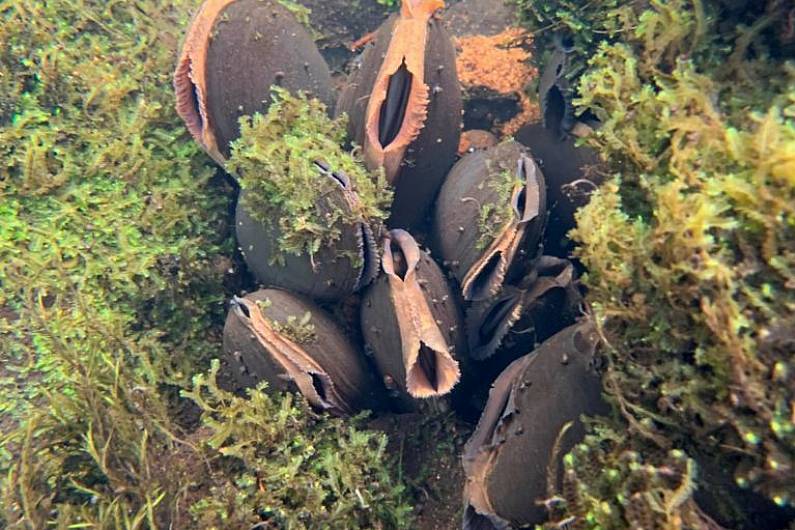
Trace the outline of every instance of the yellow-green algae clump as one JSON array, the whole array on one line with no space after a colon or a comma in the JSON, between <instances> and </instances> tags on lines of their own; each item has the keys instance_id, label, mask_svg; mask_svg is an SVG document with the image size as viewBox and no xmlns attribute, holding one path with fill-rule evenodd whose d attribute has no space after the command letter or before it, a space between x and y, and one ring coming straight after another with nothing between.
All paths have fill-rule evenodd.
<instances>
[{"instance_id":1,"label":"yellow-green algae clump","mask_svg":"<svg viewBox=\"0 0 795 530\"><path fill-rule=\"evenodd\" d=\"M171 77L182 31L198 2L177 0L120 2L56 0L0 3L0 248L0 477L2 493L1 528L249 528L261 522L293 528L386 528L406 526L407 509L383 454L384 437L313 414L304 403L290 396L267 397L256 392L249 401L216 388L214 374L191 381L219 352L226 298L223 281L234 246L226 223L230 192L215 178L216 168L190 138L175 113ZM178 397L180 387L194 400Z\"/></svg>"},{"instance_id":2,"label":"yellow-green algae clump","mask_svg":"<svg viewBox=\"0 0 795 530\"><path fill-rule=\"evenodd\" d=\"M557 521L572 517L584 528L681 527L693 524L695 492L720 522L741 525L751 506L740 506L724 493L732 488L757 491L781 507L795 502L795 365L795 66L791 60L795 35L783 21L794 19L795 10L787 1L745 2L736 11L720 1L681 0L641 3L591 2L583 7L567 1L545 2L517 1L536 23L549 23L569 34L584 68L577 75L578 111L590 109L602 123L589 141L613 167L615 172L579 213L574 237L580 244L578 256L587 267L588 301L605 339L606 388L619 413L618 421L597 423L585 444L568 456L568 486L563 509L556 509ZM633 469L647 471L642 481ZM693 470L681 459L692 458Z\"/></svg>"},{"instance_id":3,"label":"yellow-green algae clump","mask_svg":"<svg viewBox=\"0 0 795 530\"><path fill-rule=\"evenodd\" d=\"M241 118L241 137L233 143L228 168L239 177L240 186L248 192L243 197L242 205L253 219L266 224L275 223L279 230L279 248L282 253L314 255L321 247L332 245L341 238L341 230L362 220L375 224L381 223L387 216L392 194L381 171L371 175L363 166L361 158L343 148L346 138L346 116L330 119L323 104L302 94L294 96L283 89L274 86L272 103L267 113ZM353 209L329 199L330 207L321 199L340 191L335 179L320 173L316 162L323 163L329 171L346 174L350 181L350 186L360 199Z\"/></svg>"}]
</instances>

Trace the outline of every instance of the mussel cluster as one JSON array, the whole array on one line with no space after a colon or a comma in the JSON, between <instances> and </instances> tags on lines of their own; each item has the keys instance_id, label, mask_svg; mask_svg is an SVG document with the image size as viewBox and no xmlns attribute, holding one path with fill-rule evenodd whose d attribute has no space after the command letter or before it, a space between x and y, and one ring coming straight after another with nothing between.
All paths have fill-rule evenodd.
<instances>
[{"instance_id":1,"label":"mussel cluster","mask_svg":"<svg viewBox=\"0 0 795 530\"><path fill-rule=\"evenodd\" d=\"M460 155L462 96L456 73L455 48L440 19L443 0L403 0L400 11L384 21L336 99L329 70L308 32L278 0L206 0L191 22L174 77L178 111L197 142L241 184L234 221L240 253L261 289L232 299L224 332L224 360L238 389L268 382L268 390L297 390L317 409L345 417L363 409L400 411L463 407L483 413L462 459L466 473L464 527L469 528L506 528L542 522L546 512L537 502L556 488L562 457L583 435L579 415L601 412L600 383L595 364L598 340L594 325L582 315L576 267L566 256L566 244L544 238L551 230L559 240L572 225L574 206L566 209L561 190L582 178L582 164L572 163L581 153L571 144L556 145L564 169L550 167L556 157L540 160L533 143L568 142L543 125L525 132L528 146L509 138ZM298 94L328 119L347 114L347 141L322 135L303 140L298 136L307 119L283 107L285 94ZM269 119L286 121L287 127L266 129L273 137L254 136L254 144L280 143L278 149L256 144L257 156L243 156L249 133ZM388 201L388 214L378 215L364 205L374 192ZM492 386L488 396L478 402L478 393Z\"/></svg>"}]
</instances>

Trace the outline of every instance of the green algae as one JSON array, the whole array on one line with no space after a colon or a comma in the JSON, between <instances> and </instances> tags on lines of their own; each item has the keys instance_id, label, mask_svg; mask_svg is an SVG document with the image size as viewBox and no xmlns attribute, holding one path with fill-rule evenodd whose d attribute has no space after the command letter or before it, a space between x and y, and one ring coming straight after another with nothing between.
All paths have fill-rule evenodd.
<instances>
[{"instance_id":1,"label":"green algae","mask_svg":"<svg viewBox=\"0 0 795 530\"><path fill-rule=\"evenodd\" d=\"M503 170L498 173L492 174L479 185L491 188L495 195L495 200L487 202L481 205L478 222L478 229L479 237L476 243L478 250L484 250L492 244L501 231L516 216L511 200L515 190L523 185L515 171Z\"/></svg>"},{"instance_id":2,"label":"green algae","mask_svg":"<svg viewBox=\"0 0 795 530\"><path fill-rule=\"evenodd\" d=\"M221 390L214 381L219 368L216 362L209 376L196 376L194 389L184 394L198 404L205 413L203 421L209 432L204 442L227 459L238 461L245 468L244 472L217 477L207 496L192 505L189 511L200 528L248 528L264 521L271 527L297 529L320 528L358 529L407 527L411 508L402 502L404 488L396 483L383 463L387 439L383 434L360 430L363 417L346 420L317 416L305 401L288 394L279 400L269 396L262 387L250 391L246 399ZM234 469L234 464L227 462L223 467Z\"/></svg>"},{"instance_id":3,"label":"green algae","mask_svg":"<svg viewBox=\"0 0 795 530\"><path fill-rule=\"evenodd\" d=\"M602 421L615 432L629 431L627 442L611 444L605 427L586 440L591 452L607 447L600 456L604 469L619 469L620 481L595 472L576 474L577 489L587 493L588 503L571 494L565 513L587 528L622 528L639 524L627 500L627 470L621 457L629 450L638 465L672 463L670 450L680 450L700 463L719 462L738 488L759 492L781 507L792 503L795 430L793 423L792 346L795 329L795 180L795 66L786 60L793 40L781 22L793 13L780 1L761 2L733 11L718 1L681 0L620 5L608 2L519 2L535 27L543 23L570 36L582 65L577 76L575 105L580 113L587 109L599 118L601 125L586 142L599 150L615 172L578 214L578 225L572 235L580 244L577 255L587 267L588 302L605 338L606 389L620 415L617 423ZM682 500L670 514L645 504L644 528L662 527L674 520L683 525L693 504ZM743 526L742 505L713 515L726 524ZM668 497L678 485L659 482L654 495ZM698 485L707 492L715 486L700 476Z\"/></svg>"},{"instance_id":4,"label":"green algae","mask_svg":"<svg viewBox=\"0 0 795 530\"><path fill-rule=\"evenodd\" d=\"M309 310L300 316L294 315L290 315L283 321L270 320L271 325L275 331L300 344L316 343L317 337L314 324L312 324L312 314ZM272 301L268 298L257 302L257 304L262 310L269 308L272 304Z\"/></svg>"},{"instance_id":5,"label":"green algae","mask_svg":"<svg viewBox=\"0 0 795 530\"><path fill-rule=\"evenodd\" d=\"M279 87L273 87L273 101L266 114L241 118L241 137L233 143L228 168L239 177L240 186L246 191L242 205L253 219L268 226L278 227L280 252L271 257L275 262L285 253L314 256L321 247L328 246L339 240L344 229L364 220L377 225L386 219L392 195L381 172L372 175L364 168L361 158L355 153L347 152L343 147L346 135L346 118L330 119L323 104L302 94L294 96ZM336 180L320 173L315 161L323 161L331 171L346 174L359 200L353 205L340 203L332 198L340 190Z\"/></svg>"},{"instance_id":6,"label":"green algae","mask_svg":"<svg viewBox=\"0 0 795 530\"><path fill-rule=\"evenodd\" d=\"M227 221L232 192L215 177L217 170L191 139L175 112L171 77L182 32L198 2L178 0L117 1L0 2L0 228L0 474L3 528L145 528L194 527L211 516L201 506L214 505L221 512L261 520L263 506L249 482L252 475L267 469L275 485L293 470L294 459L259 469L257 462L232 458L231 443L207 444L208 438L219 440L210 416L290 424L284 430L294 454L313 455L312 464L300 468L312 494L303 500L325 506L339 492L345 510L326 516L340 527L355 527L356 521L375 521L371 527L406 526L399 488L383 476L392 468L383 461L379 436L327 422L287 395L269 401L239 400L209 390L205 379L196 380L208 427L196 429L197 405L178 394L220 352L224 312L224 279L234 246ZM236 442L265 454L274 440L261 435L245 440L243 423L232 433ZM305 517L301 502L282 506L281 517ZM340 437L350 449L336 455L326 449ZM212 488L222 488L229 506L220 506ZM273 497L287 500L293 491L287 486Z\"/></svg>"}]
</instances>

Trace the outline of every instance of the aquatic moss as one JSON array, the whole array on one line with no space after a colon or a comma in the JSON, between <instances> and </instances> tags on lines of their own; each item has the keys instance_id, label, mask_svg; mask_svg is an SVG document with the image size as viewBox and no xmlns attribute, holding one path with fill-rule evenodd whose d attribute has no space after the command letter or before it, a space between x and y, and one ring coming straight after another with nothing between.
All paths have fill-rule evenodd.
<instances>
[{"instance_id":1,"label":"aquatic moss","mask_svg":"<svg viewBox=\"0 0 795 530\"><path fill-rule=\"evenodd\" d=\"M641 528L651 530L661 528L707 528L710 520L693 500L693 493L696 489L697 465L682 450L673 449L650 462L642 453L632 450L623 435L604 425L592 427L597 434L591 434L564 457L563 485L559 495L554 495L545 501L552 515L543 528L554 529L565 527L616 528ZM584 525L571 516L571 512L587 514Z\"/></svg>"},{"instance_id":2,"label":"aquatic moss","mask_svg":"<svg viewBox=\"0 0 795 530\"><path fill-rule=\"evenodd\" d=\"M0 5L0 86L0 353L0 421L2 425L3 527L45 528L50 521L65 525L91 522L99 528L126 521L143 521L170 502L162 495L175 493L156 471L157 454L178 444L168 437L167 397L158 391L168 383L184 383L219 348L223 306L223 257L233 248L224 221L228 200L223 190L210 182L215 170L189 138L173 110L170 80L176 46L192 3L180 1L130 3L56 2L11 2Z\"/></svg>"},{"instance_id":3,"label":"aquatic moss","mask_svg":"<svg viewBox=\"0 0 795 530\"><path fill-rule=\"evenodd\" d=\"M511 199L514 191L523 184L514 171L497 167L488 167L490 176L478 185L487 186L492 189L495 197L493 201L485 202L480 207L478 226L479 237L476 244L479 250L484 250L491 245L500 232L515 216Z\"/></svg>"},{"instance_id":4,"label":"aquatic moss","mask_svg":"<svg viewBox=\"0 0 795 530\"><path fill-rule=\"evenodd\" d=\"M314 343L317 339L314 325L311 321L312 317L312 313L309 310L300 316L294 315L288 315L285 320L281 322L274 320L270 320L270 324L276 332L281 333L295 342L302 344ZM263 300L257 301L257 305L263 310L267 309L272 305L272 301L268 297Z\"/></svg>"},{"instance_id":5,"label":"aquatic moss","mask_svg":"<svg viewBox=\"0 0 795 530\"><path fill-rule=\"evenodd\" d=\"M274 87L272 103L266 115L257 114L241 118L241 137L232 144L232 153L227 167L238 176L241 187L247 191L242 204L252 218L267 225L274 224L280 231L279 246L281 253L314 255L321 247L330 245L339 239L344 228L362 220L376 224L386 219L392 195L381 172L371 174L365 169L359 156L342 148L346 134L345 117L330 119L323 104L302 94L292 95L278 87ZM333 171L347 174L359 199L358 204L353 208L322 198L339 194L339 186L333 178L321 174L315 161L322 161Z\"/></svg>"},{"instance_id":6,"label":"aquatic moss","mask_svg":"<svg viewBox=\"0 0 795 530\"><path fill-rule=\"evenodd\" d=\"M227 223L231 190L215 177L217 169L195 144L175 113L171 79L178 45L196 1L168 0L121 2L55 0L0 3L0 225L0 477L3 528L180 528L197 526L188 509L208 495L217 475L244 497L249 470L240 466L222 470L214 466L222 457L204 444L205 430L194 430L196 407L177 393L219 353L227 293L223 285L234 246ZM378 456L376 439L352 430L349 440L361 459L345 459L347 477L360 477ZM313 416L300 420L304 405L295 405L289 417L299 427L320 420ZM364 499L378 490L369 481L359 487ZM320 431L336 440L339 434L331 428ZM219 412L224 407L206 398ZM243 513L243 503L231 506Z\"/></svg>"},{"instance_id":7,"label":"aquatic moss","mask_svg":"<svg viewBox=\"0 0 795 530\"><path fill-rule=\"evenodd\" d=\"M305 401L290 394L272 397L261 387L249 391L246 399L221 390L214 381L219 367L216 362L209 376L197 376L193 390L184 393L204 411L203 422L207 431L205 442L211 449L236 462L244 471L217 477L207 496L192 505L190 512L199 528L248 528L260 523L275 528L305 529L316 528L360 529L408 527L411 508L403 502L403 487L396 482L385 459L386 438L383 434L359 430L363 417L346 420L316 415ZM226 461L223 468L235 470L235 463Z\"/></svg>"},{"instance_id":8,"label":"aquatic moss","mask_svg":"<svg viewBox=\"0 0 795 530\"><path fill-rule=\"evenodd\" d=\"M754 489L782 507L792 502L795 429L793 422L792 346L795 333L795 210L795 165L795 66L786 60L790 42L780 21L794 14L784 1L749 3L734 12L718 1L679 0L616 7L612 1L590 2L578 9L569 2L532 2L534 12L551 17L564 12L558 23L575 29L574 15L581 16L582 43L600 42L583 52L591 57L578 80L576 107L596 114L602 124L588 140L616 171L579 213L574 238L581 244L577 255L587 267L588 302L604 334L607 355L606 388L623 419L630 441L603 454L607 468L620 463L624 451L636 451L641 461L663 462L674 447L694 457L719 460L739 489ZM598 474L581 474L577 480L600 502L570 507L569 513L590 528L623 528L630 516L619 495L625 485ZM612 523L598 515L602 504L619 515ZM621 9L620 26L606 20L614 9ZM606 440L595 435L587 443L592 450ZM652 509L655 526L665 521ZM737 525L722 513L710 515ZM713 487L703 478L700 486L708 491Z\"/></svg>"}]
</instances>

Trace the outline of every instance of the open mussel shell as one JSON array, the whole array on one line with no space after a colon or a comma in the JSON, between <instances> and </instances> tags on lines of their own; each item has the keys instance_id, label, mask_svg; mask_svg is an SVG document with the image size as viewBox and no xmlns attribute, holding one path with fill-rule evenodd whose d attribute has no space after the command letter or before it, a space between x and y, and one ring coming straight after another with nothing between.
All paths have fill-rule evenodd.
<instances>
[{"instance_id":1,"label":"open mussel shell","mask_svg":"<svg viewBox=\"0 0 795 530\"><path fill-rule=\"evenodd\" d=\"M464 530L523 527L542 523L547 516L542 501L558 490L563 472L562 457L585 436L580 416L604 413L608 409L601 397L601 381L594 367L598 336L591 321L585 320L563 330L542 344L533 352L513 362L494 382L488 402L475 431L465 447L463 458L466 480L464 495Z\"/></svg>"},{"instance_id":2,"label":"open mussel shell","mask_svg":"<svg viewBox=\"0 0 795 530\"><path fill-rule=\"evenodd\" d=\"M349 132L352 139L363 147L365 159L370 169L384 168L387 181L395 187L395 196L388 225L394 228L411 228L423 220L448 170L453 164L459 144L462 104L460 89L456 73L455 49L450 36L433 13L445 4L440 0L403 0L400 14L389 18L377 32L373 46L365 51L359 69L353 73L338 102L337 112L349 114Z\"/></svg>"},{"instance_id":3,"label":"open mussel shell","mask_svg":"<svg viewBox=\"0 0 795 530\"><path fill-rule=\"evenodd\" d=\"M571 88L566 76L568 72L571 49L567 48L561 40L556 46L546 64L539 80L538 91L538 96L542 112L543 126L558 138L563 138L574 127L575 121L574 110L571 100Z\"/></svg>"},{"instance_id":4,"label":"open mussel shell","mask_svg":"<svg viewBox=\"0 0 795 530\"><path fill-rule=\"evenodd\" d=\"M575 216L576 211L587 203L591 194L603 182L604 168L597 151L586 145L578 146L574 137L560 135L538 123L526 126L517 132L516 139L530 149L542 167L547 185L549 216L543 240L544 253L567 258L575 247L567 235L576 225Z\"/></svg>"},{"instance_id":5,"label":"open mussel shell","mask_svg":"<svg viewBox=\"0 0 795 530\"><path fill-rule=\"evenodd\" d=\"M239 137L239 117L257 112L264 113L270 104L271 85L281 86L291 92L305 91L332 109L335 97L328 68L308 32L278 0L205 0L193 18L185 38L174 76L178 112L196 141L218 162L223 164L230 154L230 143Z\"/></svg>"},{"instance_id":6,"label":"open mussel shell","mask_svg":"<svg viewBox=\"0 0 795 530\"><path fill-rule=\"evenodd\" d=\"M542 341L563 328L574 323L582 298L575 284L575 269L570 261L550 256L542 256L535 262L531 271L517 286L506 286L496 295L489 299L471 304L466 313L466 323L469 354L472 359L484 360L494 355L508 337L512 338L510 348L525 351L537 341Z\"/></svg>"},{"instance_id":7,"label":"open mussel shell","mask_svg":"<svg viewBox=\"0 0 795 530\"><path fill-rule=\"evenodd\" d=\"M321 309L305 298L281 290L263 289L242 298L234 297L226 321L223 344L226 360L232 368L232 375L241 388L253 387L265 380L274 391L298 390L314 408L345 416L365 408L375 408L379 403L379 395L362 353L358 351L333 320Z\"/></svg>"},{"instance_id":8,"label":"open mussel shell","mask_svg":"<svg viewBox=\"0 0 795 530\"><path fill-rule=\"evenodd\" d=\"M457 357L465 353L465 340L462 328L462 318L455 294L450 288L442 271L426 252L422 251L409 232L397 229L389 232L385 238L381 262L382 274L364 293L361 312L362 333L368 348L372 354L387 387L402 396L404 402L411 402L409 398L429 398L448 394L459 380L460 372Z\"/></svg>"},{"instance_id":9,"label":"open mussel shell","mask_svg":"<svg viewBox=\"0 0 795 530\"><path fill-rule=\"evenodd\" d=\"M249 269L258 281L265 286L277 287L307 295L319 301L336 301L368 285L378 273L378 253L372 228L366 220L348 224L340 224L340 239L321 246L315 254L303 253L299 255L282 251L279 245L281 228L275 223L257 221L247 209L245 198L248 191L242 189L236 210L236 233L239 247ZM314 206L322 212L328 212L330 217L334 209L353 209L358 198L344 174L329 171L320 174L319 178L334 178L339 187L332 193L319 193Z\"/></svg>"},{"instance_id":10,"label":"open mussel shell","mask_svg":"<svg viewBox=\"0 0 795 530\"><path fill-rule=\"evenodd\" d=\"M522 275L522 269L538 252L546 216L546 194L544 177L536 163L523 146L513 141L506 141L492 148L467 154L451 170L440 192L434 212L432 238L438 253L459 281L464 299L471 301L480 301L494 296L512 275Z\"/></svg>"}]
</instances>

